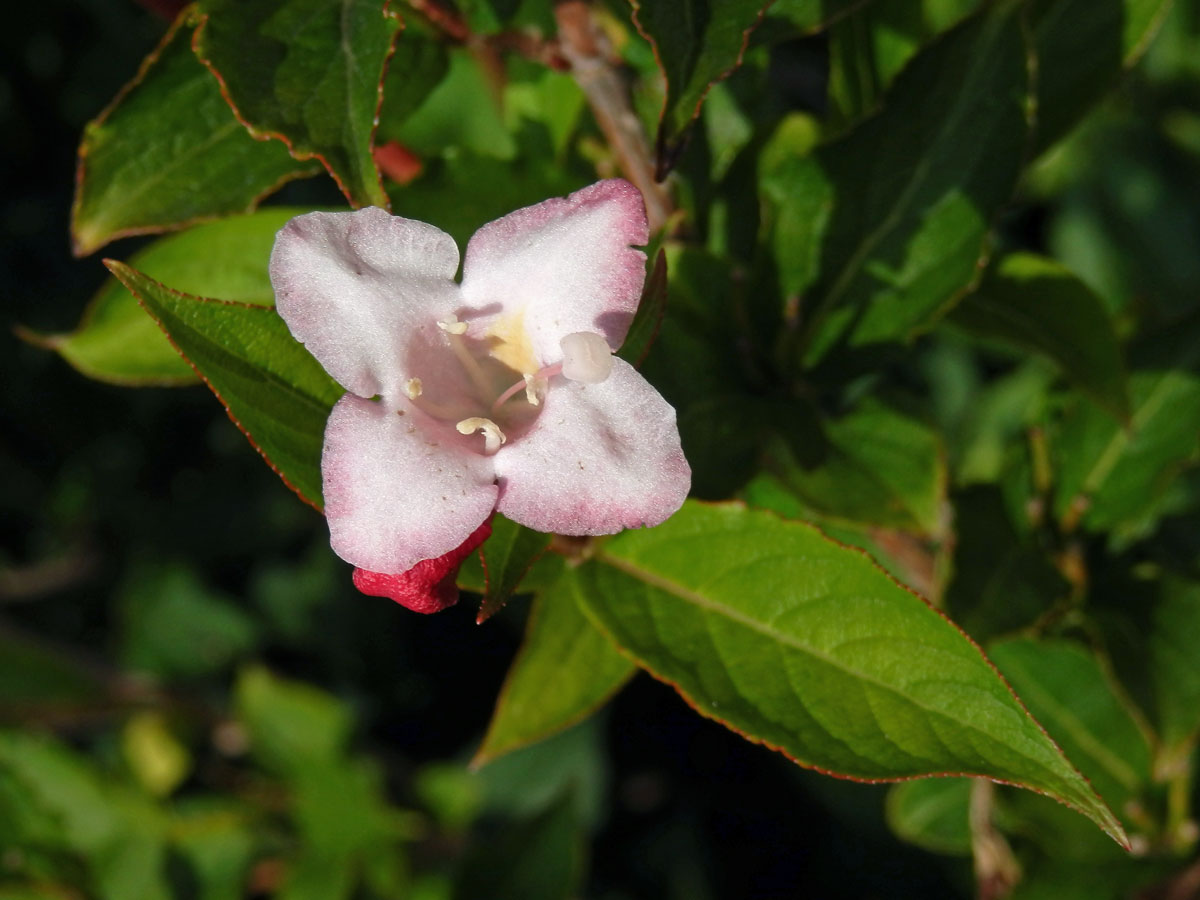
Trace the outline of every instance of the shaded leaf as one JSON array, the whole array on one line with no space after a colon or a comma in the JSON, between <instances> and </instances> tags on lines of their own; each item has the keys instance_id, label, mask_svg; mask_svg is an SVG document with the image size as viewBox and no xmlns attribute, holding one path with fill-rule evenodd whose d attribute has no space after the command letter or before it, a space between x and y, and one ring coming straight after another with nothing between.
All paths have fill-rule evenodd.
<instances>
[{"instance_id":1,"label":"shaded leaf","mask_svg":"<svg viewBox=\"0 0 1200 900\"><path fill-rule=\"evenodd\" d=\"M616 650L579 609L578 582L567 568L557 583L537 594L527 624L524 642L506 677L487 733L473 763L477 766L515 749L543 739L585 718L617 691L634 673L636 666Z\"/></svg>"},{"instance_id":2,"label":"shaded leaf","mask_svg":"<svg viewBox=\"0 0 1200 900\"><path fill-rule=\"evenodd\" d=\"M267 766L283 774L295 773L307 766L318 766L341 760L352 722L349 712L330 695L303 683L285 680L260 667L253 667L242 672L237 681L235 696L238 718L247 730L253 754Z\"/></svg>"},{"instance_id":3,"label":"shaded leaf","mask_svg":"<svg viewBox=\"0 0 1200 900\"><path fill-rule=\"evenodd\" d=\"M943 519L947 477L943 450L937 434L928 427L877 402L866 402L844 417L825 423L826 451L816 465L803 466L780 444L772 449L768 466L745 490L748 501L762 505L757 498L759 492L780 489L793 494L808 518L812 513L834 521L902 528L936 536L944 530Z\"/></svg>"},{"instance_id":4,"label":"shaded leaf","mask_svg":"<svg viewBox=\"0 0 1200 900\"><path fill-rule=\"evenodd\" d=\"M1036 134L1038 150L1044 150L1064 135L1096 101L1100 100L1114 85L1123 69L1130 66L1141 56L1172 6L1172 0L1035 0L1030 4L1034 50L1037 62L1037 123Z\"/></svg>"},{"instance_id":5,"label":"shaded leaf","mask_svg":"<svg viewBox=\"0 0 1200 900\"><path fill-rule=\"evenodd\" d=\"M274 309L199 298L175 292L122 263L110 260L106 264L153 316L226 407L231 418L284 481L312 506L321 506L320 460L325 423L330 410L344 392L294 338Z\"/></svg>"},{"instance_id":6,"label":"shaded leaf","mask_svg":"<svg viewBox=\"0 0 1200 900\"><path fill-rule=\"evenodd\" d=\"M1194 741L1200 729L1200 597L1200 584L1173 577L1164 580L1161 594L1153 609L1153 623L1149 641L1150 669L1163 742L1169 748Z\"/></svg>"},{"instance_id":7,"label":"shaded leaf","mask_svg":"<svg viewBox=\"0 0 1200 900\"><path fill-rule=\"evenodd\" d=\"M978 336L1005 342L1019 349L1042 354L1056 363L1064 374L1120 420L1129 417L1127 380L1115 330L1103 302L1090 288L1057 262L1031 254L1015 253L1000 261L984 280L980 288L966 297L955 309L950 320Z\"/></svg>"},{"instance_id":8,"label":"shaded leaf","mask_svg":"<svg viewBox=\"0 0 1200 900\"><path fill-rule=\"evenodd\" d=\"M1047 793L1088 816L1117 841L1125 843L1122 826L1021 705L981 652L950 622L889 577L860 552L837 545L812 528L734 505L708 506L693 502L655 530L627 532L602 545L591 562L577 569L585 613L654 676L675 686L697 711L781 752L803 765L854 779L884 780L936 774L977 774Z\"/></svg>"},{"instance_id":9,"label":"shaded leaf","mask_svg":"<svg viewBox=\"0 0 1200 900\"><path fill-rule=\"evenodd\" d=\"M803 327L798 350L808 364L817 362L838 342L860 345L909 339L929 326L975 281L980 260L985 257L991 221L1013 191L1025 146L1026 57L1019 17L1011 4L997 4L949 32L916 56L895 81L881 112L809 157L787 160L780 169L764 173L763 190L775 209L774 250L785 295L799 299Z\"/></svg>"},{"instance_id":10,"label":"shaded leaf","mask_svg":"<svg viewBox=\"0 0 1200 900\"><path fill-rule=\"evenodd\" d=\"M634 10L634 21L639 31L654 47L657 62L666 80L667 91L660 119L658 139L659 155L658 166L660 177L672 168L685 132L698 115L704 98L712 84L723 79L740 65L750 33L759 23L767 3L762 0L631 0Z\"/></svg>"},{"instance_id":11,"label":"shaded leaf","mask_svg":"<svg viewBox=\"0 0 1200 900\"><path fill-rule=\"evenodd\" d=\"M663 321L667 303L668 287L667 264L665 251L661 247L653 258L653 263L648 273L636 314L618 354L623 359L636 366L640 366L653 345Z\"/></svg>"},{"instance_id":12,"label":"shaded leaf","mask_svg":"<svg viewBox=\"0 0 1200 900\"><path fill-rule=\"evenodd\" d=\"M970 797L973 784L971 779L951 778L940 778L910 781L896 785L889 791L886 807L887 822L894 833L903 840L934 852L958 856L970 856L972 847L969 820Z\"/></svg>"},{"instance_id":13,"label":"shaded leaf","mask_svg":"<svg viewBox=\"0 0 1200 900\"><path fill-rule=\"evenodd\" d=\"M388 205L372 154L375 124L382 97L382 82L400 22L384 0L203 0L195 42L196 53L220 80L229 101L239 117L256 137L281 139L296 158L321 160L353 206Z\"/></svg>"},{"instance_id":14,"label":"shaded leaf","mask_svg":"<svg viewBox=\"0 0 1200 900\"><path fill-rule=\"evenodd\" d=\"M486 586L477 622L482 622L500 610L520 585L524 577L537 560L546 550L550 541L550 535L535 531L497 514L492 521L492 533L480 549L486 581Z\"/></svg>"},{"instance_id":15,"label":"shaded leaf","mask_svg":"<svg viewBox=\"0 0 1200 900\"><path fill-rule=\"evenodd\" d=\"M475 842L463 860L450 896L455 900L476 900L484 896L492 900L569 900L576 895L583 877L586 852L586 840L576 808L574 791L566 791L554 805L530 821L523 823L506 823L497 833Z\"/></svg>"},{"instance_id":16,"label":"shaded leaf","mask_svg":"<svg viewBox=\"0 0 1200 900\"><path fill-rule=\"evenodd\" d=\"M85 255L121 236L179 228L200 220L248 211L287 180L314 175L319 169L314 163L295 160L280 143L256 141L236 119L221 94L219 83L192 54L186 13L172 27L160 46L146 59L136 79L121 92L111 106L86 127L79 151L78 183L72 214L72 233L76 255Z\"/></svg>"},{"instance_id":17,"label":"shaded leaf","mask_svg":"<svg viewBox=\"0 0 1200 900\"><path fill-rule=\"evenodd\" d=\"M237 216L202 225L161 238L132 256L127 264L148 276L189 294L265 306L274 305L274 296L266 268L277 230L292 217L308 210L286 207L270 207L246 216ZM167 385L196 383L196 374L119 280L111 276L91 300L77 329L69 334L29 335L30 340L59 352L76 369L91 378L124 385Z\"/></svg>"},{"instance_id":18,"label":"shaded leaf","mask_svg":"<svg viewBox=\"0 0 1200 900\"><path fill-rule=\"evenodd\" d=\"M1200 378L1182 371L1137 372L1130 378L1131 416L1127 429L1119 425L1112 417L1088 401L1078 403L1067 416L1055 449L1058 479L1055 495L1055 512L1070 528L1079 521L1090 530L1106 530L1138 519L1142 512L1152 506L1185 464L1196 459L1200 446L1200 432L1195 425L1200 419Z\"/></svg>"}]
</instances>

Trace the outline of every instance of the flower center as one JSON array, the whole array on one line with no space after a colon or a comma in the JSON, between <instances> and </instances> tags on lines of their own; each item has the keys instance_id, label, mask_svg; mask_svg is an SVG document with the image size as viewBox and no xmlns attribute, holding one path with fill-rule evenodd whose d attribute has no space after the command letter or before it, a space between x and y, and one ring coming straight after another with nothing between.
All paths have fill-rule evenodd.
<instances>
[{"instance_id":1,"label":"flower center","mask_svg":"<svg viewBox=\"0 0 1200 900\"><path fill-rule=\"evenodd\" d=\"M510 439L504 430L522 432L537 415L554 378L559 377L591 385L607 380L613 366L611 350L603 337L586 331L569 334L560 341L563 361L539 367L519 314L501 318L486 330L481 338L468 337L469 324L452 315L437 324L463 375L445 380L446 389L459 395L456 402L447 402L447 397L429 397L423 379L411 376L404 384L405 395L418 407L436 419L453 425L461 435L481 434L484 454L492 455ZM463 386L457 389L450 387L456 380ZM513 400L523 393L522 402Z\"/></svg>"}]
</instances>

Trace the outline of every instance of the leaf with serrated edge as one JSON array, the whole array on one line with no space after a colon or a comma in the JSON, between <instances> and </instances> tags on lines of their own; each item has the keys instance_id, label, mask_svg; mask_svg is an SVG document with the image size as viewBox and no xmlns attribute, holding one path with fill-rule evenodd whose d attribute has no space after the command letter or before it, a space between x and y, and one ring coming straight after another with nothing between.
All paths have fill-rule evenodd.
<instances>
[{"instance_id":1,"label":"leaf with serrated edge","mask_svg":"<svg viewBox=\"0 0 1200 900\"><path fill-rule=\"evenodd\" d=\"M246 216L237 216L202 225L161 238L132 256L127 264L146 275L188 294L271 307L275 300L266 265L278 229L292 217L307 210L296 208L268 207ZM119 280L110 277L91 300L75 332L45 336L25 331L21 334L35 344L55 350L78 371L91 378L127 386L160 386L196 384L196 374Z\"/></svg>"},{"instance_id":2,"label":"leaf with serrated edge","mask_svg":"<svg viewBox=\"0 0 1200 900\"><path fill-rule=\"evenodd\" d=\"M989 644L989 652L994 662L1028 706L1113 809L1122 809L1150 783L1151 748L1143 726L1130 711L1131 705L1110 682L1111 677L1099 658L1088 648L1067 640L1012 639Z\"/></svg>"},{"instance_id":3,"label":"leaf with serrated edge","mask_svg":"<svg viewBox=\"0 0 1200 900\"><path fill-rule=\"evenodd\" d=\"M679 150L678 143L683 133L697 117L702 103L711 85L724 79L740 65L751 33L761 20L767 3L763 0L632 0L634 25L651 44L667 85L659 126L659 174L665 176Z\"/></svg>"},{"instance_id":4,"label":"leaf with serrated edge","mask_svg":"<svg viewBox=\"0 0 1200 900\"><path fill-rule=\"evenodd\" d=\"M320 160L353 206L389 206L372 153L375 129L382 100L382 84L401 21L384 0L207 0L200 4L200 22L193 45L197 55L221 83L224 94L240 120L257 136L282 140L296 158Z\"/></svg>"},{"instance_id":5,"label":"leaf with serrated edge","mask_svg":"<svg viewBox=\"0 0 1200 900\"><path fill-rule=\"evenodd\" d=\"M274 309L189 296L175 292L120 262L107 259L106 265L138 299L225 407L229 415L271 467L305 501L319 509L321 504L320 460L325 424L331 408L344 392L293 337Z\"/></svg>"},{"instance_id":6,"label":"leaf with serrated edge","mask_svg":"<svg viewBox=\"0 0 1200 900\"><path fill-rule=\"evenodd\" d=\"M497 514L492 520L492 533L480 548L480 555L485 577L484 597L477 618L477 623L481 623L499 611L518 588L531 567L546 550L550 541L550 535L535 531Z\"/></svg>"},{"instance_id":7,"label":"leaf with serrated edge","mask_svg":"<svg viewBox=\"0 0 1200 900\"><path fill-rule=\"evenodd\" d=\"M527 625L525 640L506 677L486 736L472 764L478 766L509 752L544 739L586 718L620 689L636 670L635 665L613 647L610 641L584 616L579 607L579 584L573 569L565 567L558 581L537 594Z\"/></svg>"},{"instance_id":8,"label":"leaf with serrated edge","mask_svg":"<svg viewBox=\"0 0 1200 900\"><path fill-rule=\"evenodd\" d=\"M626 532L601 545L589 562L577 569L584 611L615 642L657 678L673 685L696 710L810 768L855 780L888 781L935 775L978 775L1047 794L1086 815L1122 845L1128 846L1121 824L1030 715L974 642L920 597L898 584L861 552L833 543L812 527L732 504L708 506L690 500L676 516L654 529Z\"/></svg>"},{"instance_id":9,"label":"leaf with serrated edge","mask_svg":"<svg viewBox=\"0 0 1200 900\"><path fill-rule=\"evenodd\" d=\"M86 127L78 154L77 182L71 228L76 255L87 255L117 237L180 228L199 221L252 210L260 200L291 179L317 174L317 165L293 159L282 145L256 141L234 117L221 94L219 84L190 51L189 12L185 11L142 65L135 79L120 92L111 105Z\"/></svg>"}]
</instances>

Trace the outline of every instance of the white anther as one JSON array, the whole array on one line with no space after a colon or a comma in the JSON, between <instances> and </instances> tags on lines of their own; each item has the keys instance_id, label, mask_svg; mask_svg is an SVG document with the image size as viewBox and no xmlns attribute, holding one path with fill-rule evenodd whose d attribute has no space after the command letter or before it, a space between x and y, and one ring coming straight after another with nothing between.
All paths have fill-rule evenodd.
<instances>
[{"instance_id":1,"label":"white anther","mask_svg":"<svg viewBox=\"0 0 1200 900\"><path fill-rule=\"evenodd\" d=\"M415 400L422 395L423 387L421 379L413 377L407 380L404 386L404 391L410 400Z\"/></svg>"},{"instance_id":2,"label":"white anther","mask_svg":"<svg viewBox=\"0 0 1200 900\"><path fill-rule=\"evenodd\" d=\"M523 377L525 384L525 393L528 404L536 407L540 405L540 398L538 392L545 384L544 379L538 379L536 375L524 374Z\"/></svg>"},{"instance_id":3,"label":"white anther","mask_svg":"<svg viewBox=\"0 0 1200 900\"><path fill-rule=\"evenodd\" d=\"M612 368L612 352L606 340L598 334L587 332L575 332L567 335L561 339L560 345L563 352L562 371L563 376L570 380L590 384L603 382L610 376Z\"/></svg>"},{"instance_id":4,"label":"white anther","mask_svg":"<svg viewBox=\"0 0 1200 900\"><path fill-rule=\"evenodd\" d=\"M468 323L462 322L458 320L456 315L452 313L447 320L437 322L438 327L449 334L456 335L462 335L468 330Z\"/></svg>"},{"instance_id":5,"label":"white anther","mask_svg":"<svg viewBox=\"0 0 1200 900\"><path fill-rule=\"evenodd\" d=\"M482 417L469 417L458 422L455 427L460 434L469 435L478 432L482 432L484 436L484 453L489 454L494 454L507 439L495 422L490 419Z\"/></svg>"}]
</instances>

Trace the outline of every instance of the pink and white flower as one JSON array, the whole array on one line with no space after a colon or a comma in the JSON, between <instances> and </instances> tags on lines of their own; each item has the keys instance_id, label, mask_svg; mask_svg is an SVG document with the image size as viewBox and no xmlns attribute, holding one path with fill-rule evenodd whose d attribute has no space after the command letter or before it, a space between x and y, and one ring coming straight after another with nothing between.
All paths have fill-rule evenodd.
<instances>
[{"instance_id":1,"label":"pink and white flower","mask_svg":"<svg viewBox=\"0 0 1200 900\"><path fill-rule=\"evenodd\" d=\"M279 311L293 334L346 390L327 421L322 461L323 491L333 550L355 566L359 588L429 611L454 601L445 579L484 537L493 511L536 530L571 535L598 535L660 523L679 508L690 486L690 469L682 454L674 410L628 363L611 355L624 341L643 289L647 227L642 197L632 185L616 178L509 214L481 228L468 242L461 283L454 281L460 256L452 237L430 225L371 208L345 213L314 212L294 218L279 232L269 265ZM419 575L425 569L436 572L442 591L435 600Z\"/></svg>"}]
</instances>

